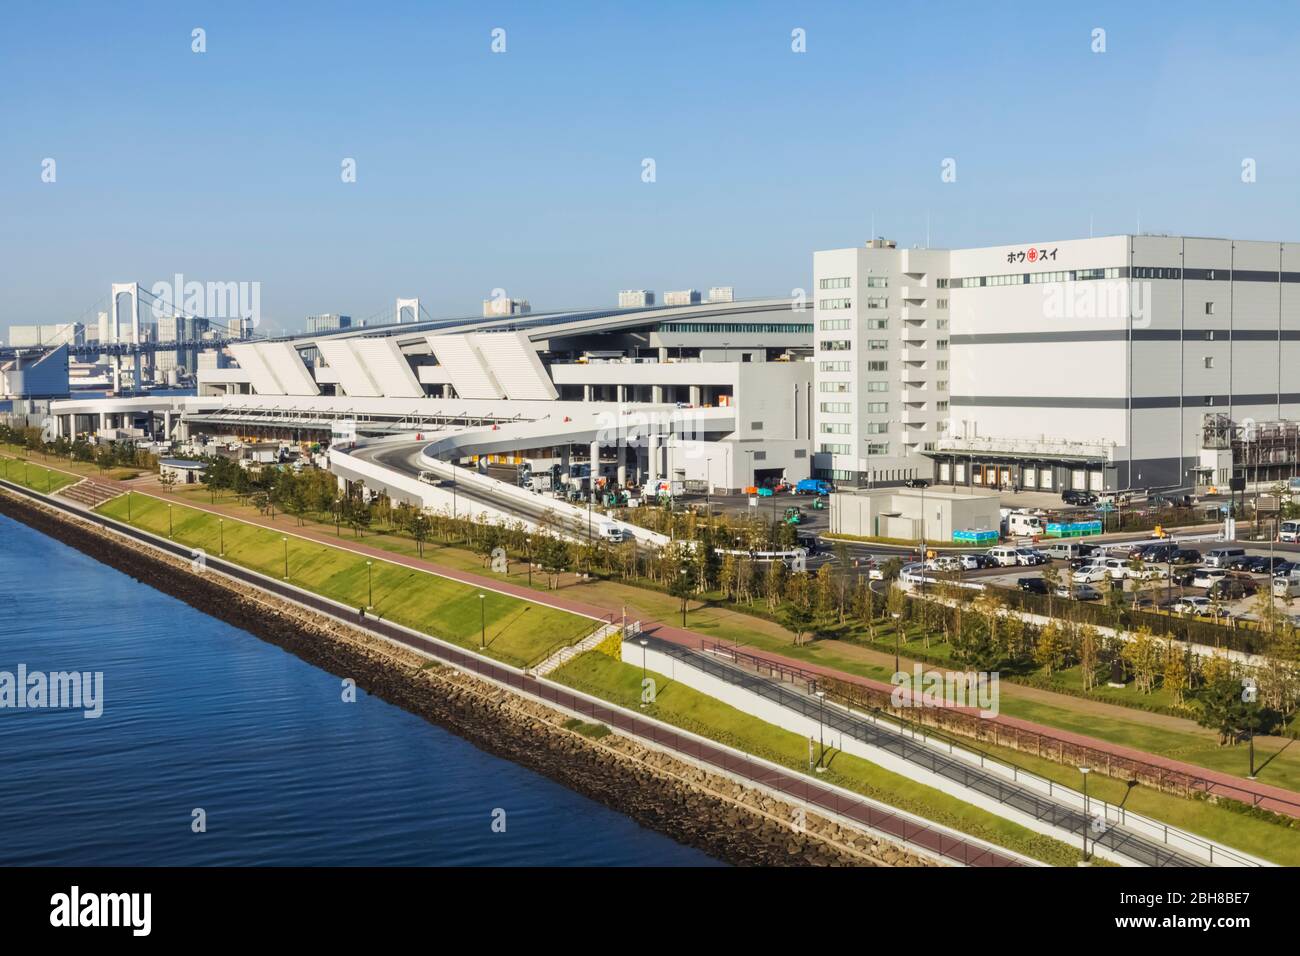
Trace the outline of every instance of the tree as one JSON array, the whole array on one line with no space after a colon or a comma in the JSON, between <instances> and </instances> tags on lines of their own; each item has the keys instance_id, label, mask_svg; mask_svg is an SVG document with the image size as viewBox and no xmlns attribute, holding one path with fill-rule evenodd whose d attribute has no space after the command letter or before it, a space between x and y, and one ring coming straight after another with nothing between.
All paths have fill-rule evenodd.
<instances>
[{"instance_id":1,"label":"tree","mask_svg":"<svg viewBox=\"0 0 1300 956\"><path fill-rule=\"evenodd\" d=\"M781 614L784 626L794 634L794 642L797 647L802 643L803 636L811 628L813 620L813 611L808 605L802 605L791 602L785 605Z\"/></svg>"},{"instance_id":2,"label":"tree","mask_svg":"<svg viewBox=\"0 0 1300 956\"><path fill-rule=\"evenodd\" d=\"M1242 682L1230 676L1224 676L1202 688L1196 695L1201 705L1201 713L1197 723L1218 732L1220 747L1230 743L1235 745L1244 735L1254 736L1269 729L1276 721L1276 714L1264 707L1254 696L1244 692Z\"/></svg>"},{"instance_id":3,"label":"tree","mask_svg":"<svg viewBox=\"0 0 1300 956\"><path fill-rule=\"evenodd\" d=\"M1064 666L1068 652L1068 646L1064 635L1055 620L1051 620L1040 630L1034 649L1034 661L1043 667L1048 677L1052 677L1056 670Z\"/></svg>"},{"instance_id":4,"label":"tree","mask_svg":"<svg viewBox=\"0 0 1300 956\"><path fill-rule=\"evenodd\" d=\"M1187 660L1188 651L1173 641L1168 641L1165 648L1163 680L1163 685L1171 694L1174 706L1180 708L1184 706L1191 670Z\"/></svg>"},{"instance_id":5,"label":"tree","mask_svg":"<svg viewBox=\"0 0 1300 956\"><path fill-rule=\"evenodd\" d=\"M1149 628L1144 626L1139 628L1125 646L1122 652L1123 657L1133 669L1137 688L1142 694L1150 694L1154 691L1156 676L1161 668L1161 648Z\"/></svg>"},{"instance_id":6,"label":"tree","mask_svg":"<svg viewBox=\"0 0 1300 956\"><path fill-rule=\"evenodd\" d=\"M1095 687L1099 660L1098 632L1094 627L1086 625L1080 629L1078 643L1081 675L1084 691L1090 691Z\"/></svg>"}]
</instances>

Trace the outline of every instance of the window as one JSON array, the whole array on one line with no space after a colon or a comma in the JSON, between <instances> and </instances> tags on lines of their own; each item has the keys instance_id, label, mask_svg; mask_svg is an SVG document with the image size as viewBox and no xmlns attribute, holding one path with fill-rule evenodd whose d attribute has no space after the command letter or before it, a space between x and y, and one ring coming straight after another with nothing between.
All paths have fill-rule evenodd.
<instances>
[{"instance_id":1,"label":"window","mask_svg":"<svg viewBox=\"0 0 1300 956\"><path fill-rule=\"evenodd\" d=\"M767 451L755 451L752 458L756 461L761 461L766 460L767 456Z\"/></svg>"},{"instance_id":2,"label":"window","mask_svg":"<svg viewBox=\"0 0 1300 956\"><path fill-rule=\"evenodd\" d=\"M945 298L941 298L936 300L936 307L939 309L947 309L949 300Z\"/></svg>"},{"instance_id":3,"label":"window","mask_svg":"<svg viewBox=\"0 0 1300 956\"><path fill-rule=\"evenodd\" d=\"M1215 337L1215 333L1214 330L1205 330L1205 341L1214 341Z\"/></svg>"},{"instance_id":4,"label":"window","mask_svg":"<svg viewBox=\"0 0 1300 956\"><path fill-rule=\"evenodd\" d=\"M1205 315L1215 315L1214 303L1213 301L1206 301L1205 304Z\"/></svg>"},{"instance_id":5,"label":"window","mask_svg":"<svg viewBox=\"0 0 1300 956\"><path fill-rule=\"evenodd\" d=\"M864 432L867 434L873 434L877 435L884 434L888 434L889 428L889 423L885 422L868 422L864 424Z\"/></svg>"},{"instance_id":6,"label":"window","mask_svg":"<svg viewBox=\"0 0 1300 956\"><path fill-rule=\"evenodd\" d=\"M819 349L822 351L845 351L850 350L851 346L850 340L824 340L819 343Z\"/></svg>"},{"instance_id":7,"label":"window","mask_svg":"<svg viewBox=\"0 0 1300 956\"><path fill-rule=\"evenodd\" d=\"M806 458L807 453L807 449L799 448L794 450L794 458L799 459Z\"/></svg>"},{"instance_id":8,"label":"window","mask_svg":"<svg viewBox=\"0 0 1300 956\"><path fill-rule=\"evenodd\" d=\"M763 430L763 422L759 421L757 422L752 422L750 428L754 431L759 431Z\"/></svg>"},{"instance_id":9,"label":"window","mask_svg":"<svg viewBox=\"0 0 1300 956\"><path fill-rule=\"evenodd\" d=\"M888 402L869 402L866 407L867 413L870 414L886 414L888 411Z\"/></svg>"},{"instance_id":10,"label":"window","mask_svg":"<svg viewBox=\"0 0 1300 956\"><path fill-rule=\"evenodd\" d=\"M943 318L936 320L936 328L940 330L945 330L949 328L949 319Z\"/></svg>"},{"instance_id":11,"label":"window","mask_svg":"<svg viewBox=\"0 0 1300 956\"><path fill-rule=\"evenodd\" d=\"M827 393L833 393L842 394L851 392L851 383L844 381L824 381L819 383L819 391Z\"/></svg>"},{"instance_id":12,"label":"window","mask_svg":"<svg viewBox=\"0 0 1300 956\"><path fill-rule=\"evenodd\" d=\"M1204 356L1204 368L1209 369L1213 369L1215 366L1215 360L1213 356Z\"/></svg>"},{"instance_id":13,"label":"window","mask_svg":"<svg viewBox=\"0 0 1300 956\"><path fill-rule=\"evenodd\" d=\"M878 351L888 350L889 346L889 340L870 339L867 344L869 350Z\"/></svg>"},{"instance_id":14,"label":"window","mask_svg":"<svg viewBox=\"0 0 1300 956\"><path fill-rule=\"evenodd\" d=\"M949 346L949 339L937 339L936 342L936 349L941 350L947 350Z\"/></svg>"},{"instance_id":15,"label":"window","mask_svg":"<svg viewBox=\"0 0 1300 956\"><path fill-rule=\"evenodd\" d=\"M866 383L866 392L887 392L889 389L889 384L884 381L870 381Z\"/></svg>"},{"instance_id":16,"label":"window","mask_svg":"<svg viewBox=\"0 0 1300 956\"><path fill-rule=\"evenodd\" d=\"M833 278L826 278L819 280L819 288L823 290L842 289L850 288L851 281L849 277L835 277Z\"/></svg>"},{"instance_id":17,"label":"window","mask_svg":"<svg viewBox=\"0 0 1300 956\"><path fill-rule=\"evenodd\" d=\"M885 443L868 443L866 446L866 453L870 456L887 456L889 453L889 445L886 441Z\"/></svg>"},{"instance_id":18,"label":"window","mask_svg":"<svg viewBox=\"0 0 1300 956\"><path fill-rule=\"evenodd\" d=\"M818 328L822 331L837 331L848 330L850 327L850 320L846 319L837 319L833 320L821 320Z\"/></svg>"},{"instance_id":19,"label":"window","mask_svg":"<svg viewBox=\"0 0 1300 956\"><path fill-rule=\"evenodd\" d=\"M819 409L822 413L841 414L846 414L851 412L852 408L851 403L845 402L820 402Z\"/></svg>"},{"instance_id":20,"label":"window","mask_svg":"<svg viewBox=\"0 0 1300 956\"><path fill-rule=\"evenodd\" d=\"M850 445L845 444L820 444L819 449L820 453L841 454L849 454Z\"/></svg>"},{"instance_id":21,"label":"window","mask_svg":"<svg viewBox=\"0 0 1300 956\"><path fill-rule=\"evenodd\" d=\"M949 401L945 400L941 401L936 401L936 411L941 412L945 412L949 410Z\"/></svg>"},{"instance_id":22,"label":"window","mask_svg":"<svg viewBox=\"0 0 1300 956\"><path fill-rule=\"evenodd\" d=\"M820 432L828 434L839 434L846 435L851 433L851 426L847 423L822 422Z\"/></svg>"},{"instance_id":23,"label":"window","mask_svg":"<svg viewBox=\"0 0 1300 956\"><path fill-rule=\"evenodd\" d=\"M818 363L820 372L850 372L852 363L848 361L822 361Z\"/></svg>"},{"instance_id":24,"label":"window","mask_svg":"<svg viewBox=\"0 0 1300 956\"><path fill-rule=\"evenodd\" d=\"M936 382L936 389L940 391L948 391L948 380L940 380Z\"/></svg>"},{"instance_id":25,"label":"window","mask_svg":"<svg viewBox=\"0 0 1300 956\"><path fill-rule=\"evenodd\" d=\"M656 325L654 331L661 332L713 334L804 334L814 332L812 323L746 323L698 322L663 322Z\"/></svg>"},{"instance_id":26,"label":"window","mask_svg":"<svg viewBox=\"0 0 1300 956\"><path fill-rule=\"evenodd\" d=\"M882 309L888 307L888 301L887 297L868 297L866 301L866 307L869 309Z\"/></svg>"},{"instance_id":27,"label":"window","mask_svg":"<svg viewBox=\"0 0 1300 956\"><path fill-rule=\"evenodd\" d=\"M868 318L866 321L866 327L870 330L884 330L888 328L889 322L888 318Z\"/></svg>"},{"instance_id":28,"label":"window","mask_svg":"<svg viewBox=\"0 0 1300 956\"><path fill-rule=\"evenodd\" d=\"M884 372L888 371L888 361L869 361L867 364L867 371L872 372Z\"/></svg>"},{"instance_id":29,"label":"window","mask_svg":"<svg viewBox=\"0 0 1300 956\"><path fill-rule=\"evenodd\" d=\"M949 279L945 278L940 278L936 280L936 287L941 289L945 289L949 288Z\"/></svg>"},{"instance_id":30,"label":"window","mask_svg":"<svg viewBox=\"0 0 1300 956\"><path fill-rule=\"evenodd\" d=\"M866 279L866 288L888 288L888 278L883 276L868 276Z\"/></svg>"},{"instance_id":31,"label":"window","mask_svg":"<svg viewBox=\"0 0 1300 956\"><path fill-rule=\"evenodd\" d=\"M949 366L949 360L936 360L936 371L947 371Z\"/></svg>"},{"instance_id":32,"label":"window","mask_svg":"<svg viewBox=\"0 0 1300 956\"><path fill-rule=\"evenodd\" d=\"M848 298L840 298L836 299L822 299L818 300L817 307L823 310L837 310L848 309L852 307L852 300Z\"/></svg>"}]
</instances>

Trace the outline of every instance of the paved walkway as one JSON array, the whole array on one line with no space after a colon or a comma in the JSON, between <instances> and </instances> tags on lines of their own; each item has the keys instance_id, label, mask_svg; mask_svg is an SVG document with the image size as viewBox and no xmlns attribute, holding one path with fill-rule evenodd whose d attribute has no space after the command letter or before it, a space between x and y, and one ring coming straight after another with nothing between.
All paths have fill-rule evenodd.
<instances>
[{"instance_id":1,"label":"paved walkway","mask_svg":"<svg viewBox=\"0 0 1300 956\"><path fill-rule=\"evenodd\" d=\"M363 555L565 611L612 622L621 618L622 610L599 606L556 591L539 591L481 574L449 568L418 557L401 555L367 545L363 539L347 540L310 527L294 528L288 515L278 521L264 516L251 516L233 506L200 504L165 492L156 481L116 482L121 489L183 503L187 507L235 519ZM1003 726L1031 732L1127 760L1147 764L1212 783L1214 793L1295 817L1300 817L1300 793L1055 728L1003 715L989 719ZM893 691L893 685L746 646L743 652L790 669L801 670L887 692ZM641 620L642 629L662 639L695 649L706 643L726 643L658 620Z\"/></svg>"}]
</instances>

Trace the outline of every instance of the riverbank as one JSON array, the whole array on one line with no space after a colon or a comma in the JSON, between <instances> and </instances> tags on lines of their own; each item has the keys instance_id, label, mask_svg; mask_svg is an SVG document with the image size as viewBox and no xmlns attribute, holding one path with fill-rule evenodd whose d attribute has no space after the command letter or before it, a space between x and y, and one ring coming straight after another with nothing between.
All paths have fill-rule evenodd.
<instances>
[{"instance_id":1,"label":"riverbank","mask_svg":"<svg viewBox=\"0 0 1300 956\"><path fill-rule=\"evenodd\" d=\"M825 819L801 807L615 733L602 734L573 721L571 715L455 669L370 634L217 574L195 574L188 564L116 536L85 520L0 490L1 512L202 611L247 631L336 676L353 679L361 689L451 731L488 752L520 764L631 817L635 821L729 863L757 865L930 865L894 845Z\"/></svg>"}]
</instances>

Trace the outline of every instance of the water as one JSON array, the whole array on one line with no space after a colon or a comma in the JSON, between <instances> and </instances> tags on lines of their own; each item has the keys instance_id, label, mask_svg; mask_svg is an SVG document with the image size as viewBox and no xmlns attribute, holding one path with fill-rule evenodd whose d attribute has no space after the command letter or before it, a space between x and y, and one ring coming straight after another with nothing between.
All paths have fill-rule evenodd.
<instances>
[{"instance_id":1,"label":"water","mask_svg":"<svg viewBox=\"0 0 1300 956\"><path fill-rule=\"evenodd\" d=\"M0 515L0 671L103 671L103 716L87 720L79 710L0 709L0 756L6 775L0 794L0 865L253 865L700 865L714 861L523 768L481 752L456 736L360 691L355 703L342 703L339 679ZM207 833L193 833L194 809L206 811ZM505 810L506 832L492 832L493 811Z\"/></svg>"}]
</instances>

